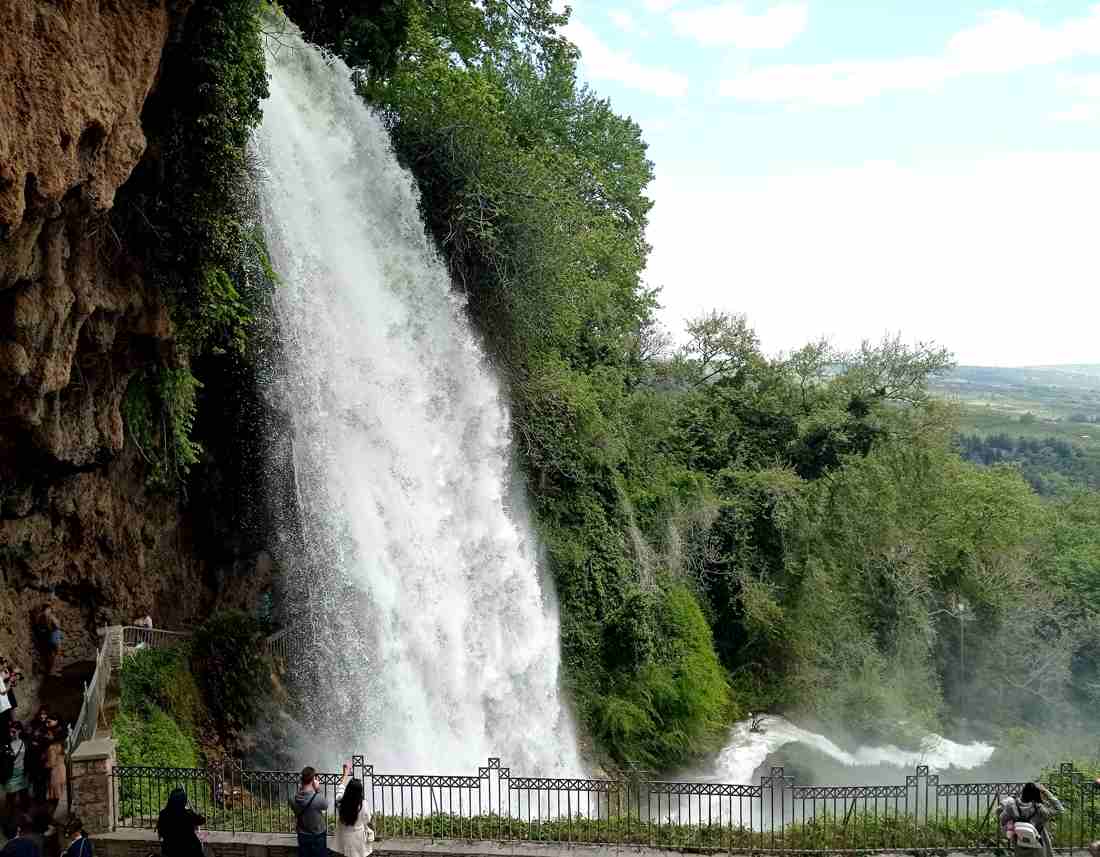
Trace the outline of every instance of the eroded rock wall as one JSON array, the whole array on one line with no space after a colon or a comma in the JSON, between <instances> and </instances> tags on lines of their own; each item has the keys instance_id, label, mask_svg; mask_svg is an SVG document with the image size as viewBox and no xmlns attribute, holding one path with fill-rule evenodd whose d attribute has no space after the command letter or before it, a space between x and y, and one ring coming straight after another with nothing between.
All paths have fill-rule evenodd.
<instances>
[{"instance_id":1,"label":"eroded rock wall","mask_svg":"<svg viewBox=\"0 0 1100 857\"><path fill-rule=\"evenodd\" d=\"M141 453L126 436L120 406L130 379L139 368L176 360L172 325L162 296L142 273L135 248L126 248L107 218L116 194L147 150L141 120L143 106L157 85L166 45L181 34L190 3L147 0L0 0L0 289L0 650L30 667L35 662L30 616L52 595L66 632L65 661L93 657L99 623L125 621L150 611L160 626L175 627L200 620L226 590L237 604L253 599L264 583L225 585L226 572L195 548L202 541L183 497L147 490ZM268 560L242 549L230 561L230 572L245 577Z\"/></svg>"}]
</instances>

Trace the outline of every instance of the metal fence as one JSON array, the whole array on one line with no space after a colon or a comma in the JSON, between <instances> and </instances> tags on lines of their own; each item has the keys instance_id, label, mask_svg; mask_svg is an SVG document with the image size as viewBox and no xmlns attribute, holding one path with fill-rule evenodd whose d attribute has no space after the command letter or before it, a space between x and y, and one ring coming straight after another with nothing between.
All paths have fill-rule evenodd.
<instances>
[{"instance_id":1,"label":"metal fence","mask_svg":"<svg viewBox=\"0 0 1100 857\"><path fill-rule=\"evenodd\" d=\"M127 626L112 626L103 629L104 639L97 655L96 666L90 681L85 684L81 709L76 721L70 725L65 746L65 754L69 781L71 782L71 757L73 752L82 743L94 738L104 713L112 676L127 655L143 648L163 648L179 644L190 635L186 633Z\"/></svg>"},{"instance_id":2,"label":"metal fence","mask_svg":"<svg viewBox=\"0 0 1100 857\"><path fill-rule=\"evenodd\" d=\"M494 757L474 775L378 774L357 755L351 774L363 780L378 839L419 838L629 845L698 850L857 851L934 849L985 850L1005 845L997 820L998 798L1019 793L1023 783L943 783L923 765L897 785L853 786L797 786L782 768L774 768L755 785L628 779L576 779L515 776ZM210 830L274 833L294 831L295 818L288 801L298 788L297 772L247 771L234 762L203 769L114 768L116 827L151 828L172 789L182 786ZM1065 763L1044 780L1066 809L1050 826L1057 849L1079 848L1100 837L1100 785ZM322 773L318 778L334 826L335 792L342 776Z\"/></svg>"},{"instance_id":3,"label":"metal fence","mask_svg":"<svg viewBox=\"0 0 1100 857\"><path fill-rule=\"evenodd\" d=\"M191 632L132 626L111 626L103 629L104 640L97 655L96 668L90 681L85 684L81 710L76 721L70 727L65 749L67 759L82 742L94 739L105 704L112 677L127 656L145 649L162 649L177 646L191 638ZM284 630L266 638L264 645L265 652L286 662L289 656L297 651L295 637Z\"/></svg>"},{"instance_id":4,"label":"metal fence","mask_svg":"<svg viewBox=\"0 0 1100 857\"><path fill-rule=\"evenodd\" d=\"M284 628L265 638L264 643L264 650L272 659L277 667L283 670L287 669L292 660L298 657L309 644L302 634L291 628Z\"/></svg>"},{"instance_id":5,"label":"metal fence","mask_svg":"<svg viewBox=\"0 0 1100 857\"><path fill-rule=\"evenodd\" d=\"M103 708L113 668L112 654L114 649L118 644L119 628L108 628L105 632L105 638L97 655L96 666L91 680L85 684L81 709L76 722L71 724L66 742L66 757L71 756L72 751L83 742L94 737L98 725L100 713Z\"/></svg>"},{"instance_id":6,"label":"metal fence","mask_svg":"<svg viewBox=\"0 0 1100 857\"><path fill-rule=\"evenodd\" d=\"M121 629L120 642L121 648L119 654L120 659L126 655L144 649L160 649L173 647L186 641L191 637L191 633L186 631L171 631L162 629L133 626L126 626Z\"/></svg>"}]
</instances>

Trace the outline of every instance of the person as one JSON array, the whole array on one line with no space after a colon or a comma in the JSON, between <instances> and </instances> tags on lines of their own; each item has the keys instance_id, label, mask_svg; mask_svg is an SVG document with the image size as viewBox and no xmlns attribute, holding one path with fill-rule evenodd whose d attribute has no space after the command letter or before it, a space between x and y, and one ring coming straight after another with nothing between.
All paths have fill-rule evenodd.
<instances>
[{"instance_id":1,"label":"person","mask_svg":"<svg viewBox=\"0 0 1100 857\"><path fill-rule=\"evenodd\" d=\"M62 853L61 857L94 857L93 843L83 828L82 820L77 816L73 816L65 827L71 841Z\"/></svg>"},{"instance_id":2,"label":"person","mask_svg":"<svg viewBox=\"0 0 1100 857\"><path fill-rule=\"evenodd\" d=\"M32 836L31 819L25 814L20 814L16 820L14 832L15 836L9 840L0 852L0 857L42 857L42 851Z\"/></svg>"},{"instance_id":3,"label":"person","mask_svg":"<svg viewBox=\"0 0 1100 857\"><path fill-rule=\"evenodd\" d=\"M18 703L15 693L15 688L22 678L22 670L10 664L4 659L0 658L0 736L7 736L8 728L15 716Z\"/></svg>"},{"instance_id":4,"label":"person","mask_svg":"<svg viewBox=\"0 0 1100 857\"><path fill-rule=\"evenodd\" d=\"M1097 840L1090 843L1088 849L1090 853L1091 857L1100 857L1100 840ZM1100 783L1100 779L1096 782Z\"/></svg>"},{"instance_id":5,"label":"person","mask_svg":"<svg viewBox=\"0 0 1100 857\"><path fill-rule=\"evenodd\" d=\"M0 669L0 736L6 735L8 731L8 726L11 722L14 716L14 709L8 696L8 683L10 680L10 674L6 666Z\"/></svg>"},{"instance_id":6,"label":"person","mask_svg":"<svg viewBox=\"0 0 1100 857\"><path fill-rule=\"evenodd\" d=\"M10 763L10 771L4 782L0 784L5 795L6 810L8 814L25 811L28 803L28 785L26 775L27 745L24 740L22 724L18 721L14 721L9 725L8 741L5 751L5 769Z\"/></svg>"},{"instance_id":7,"label":"person","mask_svg":"<svg viewBox=\"0 0 1100 857\"><path fill-rule=\"evenodd\" d=\"M308 765L301 773L299 790L289 802L296 819L296 829L298 841L298 857L326 857L327 853L326 834L327 830L327 797L319 793L319 787L316 770Z\"/></svg>"},{"instance_id":8,"label":"person","mask_svg":"<svg viewBox=\"0 0 1100 857\"><path fill-rule=\"evenodd\" d=\"M31 795L35 800L46 800L49 773L47 763L49 740L49 728L50 716L46 706L41 706L24 734L27 744L26 769Z\"/></svg>"},{"instance_id":9,"label":"person","mask_svg":"<svg viewBox=\"0 0 1100 857\"><path fill-rule=\"evenodd\" d=\"M53 812L61 800L65 799L67 791L67 777L64 752L64 731L57 719L49 719L48 724L48 740L46 762L46 767L48 771L48 779L45 799Z\"/></svg>"},{"instance_id":10,"label":"person","mask_svg":"<svg viewBox=\"0 0 1100 857\"><path fill-rule=\"evenodd\" d=\"M367 857L372 853L375 834L370 824L371 815L365 803L365 794L363 782L356 778L351 778L349 765L343 764L343 778L336 791L335 798L338 811L335 851L348 857Z\"/></svg>"},{"instance_id":11,"label":"person","mask_svg":"<svg viewBox=\"0 0 1100 857\"><path fill-rule=\"evenodd\" d=\"M1037 833L1045 857L1053 857L1053 844L1048 822L1056 815L1064 811L1062 804L1044 785L1030 781L1024 785L1019 796L1002 800L999 814L1002 827L1011 831L1011 839L1017 853L1038 850L1019 846L1022 840L1021 829L1023 825L1032 825Z\"/></svg>"},{"instance_id":12,"label":"person","mask_svg":"<svg viewBox=\"0 0 1100 857\"><path fill-rule=\"evenodd\" d=\"M161 853L162 857L203 857L202 845L197 834L197 828L205 823L205 818L188 807L186 793L182 787L177 787L172 791L164 808L159 814L156 829L162 844Z\"/></svg>"},{"instance_id":13,"label":"person","mask_svg":"<svg viewBox=\"0 0 1100 857\"><path fill-rule=\"evenodd\" d=\"M52 677L60 675L57 665L60 657L63 635L60 622L54 614L51 605L47 604L41 612L38 628L45 656L45 672Z\"/></svg>"}]
</instances>

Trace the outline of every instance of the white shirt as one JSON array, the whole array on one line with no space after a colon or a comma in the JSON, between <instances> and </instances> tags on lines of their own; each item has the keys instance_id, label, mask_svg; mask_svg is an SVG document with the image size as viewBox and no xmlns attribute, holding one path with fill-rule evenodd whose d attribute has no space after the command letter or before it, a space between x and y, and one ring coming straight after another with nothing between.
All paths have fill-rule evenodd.
<instances>
[{"instance_id":1,"label":"white shirt","mask_svg":"<svg viewBox=\"0 0 1100 857\"><path fill-rule=\"evenodd\" d=\"M338 852L348 857L367 857L372 854L375 835L373 830L369 825L371 815L365 799L360 809L355 825L348 826L344 824L337 813L337 819L334 851ZM346 783L340 783L334 796L337 803L342 799L345 789Z\"/></svg>"}]
</instances>

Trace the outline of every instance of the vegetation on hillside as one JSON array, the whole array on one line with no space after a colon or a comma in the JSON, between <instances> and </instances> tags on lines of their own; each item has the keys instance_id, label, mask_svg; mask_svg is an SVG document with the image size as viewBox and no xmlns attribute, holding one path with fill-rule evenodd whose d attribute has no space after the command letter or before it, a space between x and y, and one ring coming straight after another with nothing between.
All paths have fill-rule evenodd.
<instances>
[{"instance_id":1,"label":"vegetation on hillside","mask_svg":"<svg viewBox=\"0 0 1100 857\"><path fill-rule=\"evenodd\" d=\"M1012 469L978 467L960 460L954 446L956 413L928 396L927 382L950 365L938 349L889 340L841 355L819 342L777 359L764 355L746 319L716 312L693 321L675 351L654 320L659 295L642 282L651 167L638 126L577 81L575 48L557 33L564 20L547 1L392 0L363 4L293 0L283 6L317 40L351 61L363 95L384 116L399 155L420 182L423 213L512 396L514 432L560 599L565 679L587 732L610 761L671 767L715 745L724 724L746 707L783 705L850 722L866 734L926 725L982 705L1019 724L1071 718L1097 700L1096 657L1088 640L1100 602L1089 589L1100 533L1065 523L1084 511L1075 501L1045 507ZM1005 672L1003 663L1030 662L1040 652L1042 668Z\"/></svg>"}]
</instances>

